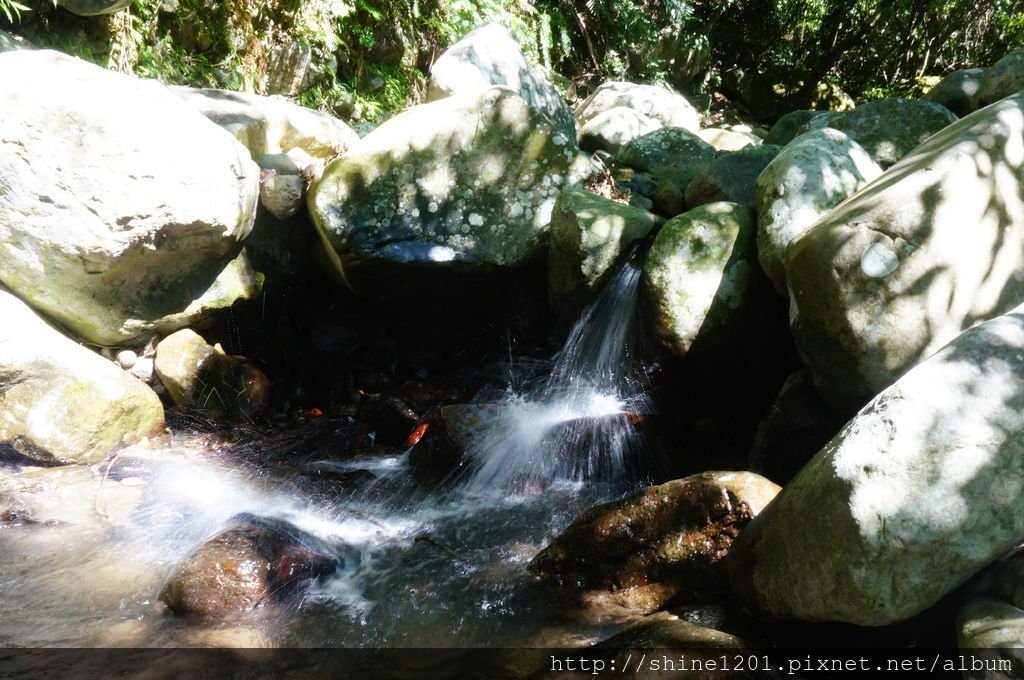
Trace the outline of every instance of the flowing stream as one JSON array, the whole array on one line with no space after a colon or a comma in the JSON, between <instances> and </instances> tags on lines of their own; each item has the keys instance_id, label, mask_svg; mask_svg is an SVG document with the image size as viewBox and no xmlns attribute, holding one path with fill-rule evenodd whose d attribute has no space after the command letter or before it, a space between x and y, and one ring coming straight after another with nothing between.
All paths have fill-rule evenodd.
<instances>
[{"instance_id":1,"label":"flowing stream","mask_svg":"<svg viewBox=\"0 0 1024 680\"><path fill-rule=\"evenodd\" d=\"M631 260L616 274L576 324L545 378L531 389L510 390L483 425L468 452L471 472L454 490L426 493L413 482L405 455L348 460L340 440L337 458L304 464L302 468L363 473L362 481L325 494L290 477L235 463L208 438L180 438L162 446L135 446L94 471L86 468L40 470L2 480L15 507L0 535L6 569L0 571L0 644L7 646L430 646L542 646L594 640L607 633L609 624L582 621L568 614L525 570L531 558L574 518L595 503L618 497L644 475L636 426L651 409L634 361L635 310L639 278L638 266ZM222 622L199 622L168 615L157 600L163 583L182 558L239 513L284 519L333 547L344 563L334 576L317 583L294 604L264 607Z\"/></svg>"}]
</instances>

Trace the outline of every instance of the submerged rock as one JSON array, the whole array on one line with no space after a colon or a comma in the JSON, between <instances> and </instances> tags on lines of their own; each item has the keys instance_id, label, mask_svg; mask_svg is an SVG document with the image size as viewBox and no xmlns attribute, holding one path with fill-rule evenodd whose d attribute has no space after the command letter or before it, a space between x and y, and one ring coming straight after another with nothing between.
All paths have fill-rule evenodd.
<instances>
[{"instance_id":1,"label":"submerged rock","mask_svg":"<svg viewBox=\"0 0 1024 680\"><path fill-rule=\"evenodd\" d=\"M449 286L465 287L466 279L493 276L528 263L545 245L554 200L569 179L576 156L571 140L555 130L539 112L508 88L496 87L479 94L454 96L410 109L379 126L346 155L332 162L309 194L309 209L329 252L330 261L352 289L375 297L416 294Z\"/></svg>"},{"instance_id":2,"label":"submerged rock","mask_svg":"<svg viewBox=\"0 0 1024 680\"><path fill-rule=\"evenodd\" d=\"M27 458L48 463L93 463L107 456L120 446L132 443L160 429L163 424L163 408L157 395L148 387L103 358L62 335L11 294L0 289L0 442Z\"/></svg>"},{"instance_id":3,"label":"submerged rock","mask_svg":"<svg viewBox=\"0 0 1024 680\"><path fill-rule=\"evenodd\" d=\"M171 576L159 597L174 613L214 617L249 610L268 603L284 601L299 594L317 580L332 574L345 563L328 546L285 521L242 514L229 519L227 527L193 551Z\"/></svg>"},{"instance_id":4,"label":"submerged rock","mask_svg":"<svg viewBox=\"0 0 1024 680\"><path fill-rule=\"evenodd\" d=\"M791 241L806 231L830 210L881 174L882 170L859 144L838 130L827 128L806 133L789 143L764 169L757 178L754 186L758 218L758 260L779 294L787 295L785 263L786 248Z\"/></svg>"},{"instance_id":5,"label":"submerged rock","mask_svg":"<svg viewBox=\"0 0 1024 680\"><path fill-rule=\"evenodd\" d=\"M263 372L243 358L225 355L222 351L207 344L200 335L189 329L184 329L165 338L158 344L154 370L174 403L180 407L206 412L214 417L241 417L249 419L262 415L266 408L270 394L269 382Z\"/></svg>"},{"instance_id":6,"label":"submerged rock","mask_svg":"<svg viewBox=\"0 0 1024 680\"><path fill-rule=\"evenodd\" d=\"M170 330L195 318L178 315L206 293L251 230L256 205L258 170L242 146L158 83L125 76L52 51L20 50L0 53L0 97L5 103L0 129L0 172L5 186L0 196L0 280L19 296L81 338L98 344L118 346L142 339L155 330Z\"/></svg>"},{"instance_id":7,"label":"submerged rock","mask_svg":"<svg viewBox=\"0 0 1024 680\"><path fill-rule=\"evenodd\" d=\"M528 63L519 46L504 26L494 23L475 28L446 50L431 66L428 100L434 100L452 95L477 93L498 85L512 88L532 107L543 114L562 135L571 140L576 140L576 124L571 110L556 89L540 71Z\"/></svg>"},{"instance_id":8,"label":"submerged rock","mask_svg":"<svg viewBox=\"0 0 1024 680\"><path fill-rule=\"evenodd\" d=\"M739 472L709 472L645 489L628 499L594 507L575 521L531 562L529 571L575 590L608 590L620 592L634 603L644 598L649 608L654 608L678 593L720 589L726 582L724 559L738 533L780 490L775 484L753 473Z\"/></svg>"},{"instance_id":9,"label":"submerged rock","mask_svg":"<svg viewBox=\"0 0 1024 680\"><path fill-rule=\"evenodd\" d=\"M552 215L548 273L548 294L552 307L563 312L578 311L584 302L596 292L608 278L620 257L632 243L645 237L658 222L658 218L648 212L610 200L582 190L568 190L562 192L555 204Z\"/></svg>"},{"instance_id":10,"label":"submerged rock","mask_svg":"<svg viewBox=\"0 0 1024 680\"><path fill-rule=\"evenodd\" d=\"M866 626L884 625L918 615L993 560L1024 541L1024 518L1018 510L1024 499L1024 392L1019 377L1024 369L1024 307L967 331L903 376L862 409L743 532L729 555L730 578L736 593L767 616L818 621L841 621Z\"/></svg>"},{"instance_id":11,"label":"submerged rock","mask_svg":"<svg viewBox=\"0 0 1024 680\"><path fill-rule=\"evenodd\" d=\"M790 243L786 270L792 297L793 333L805 361L813 369L821 394L841 409L854 410L916 364L974 324L1009 310L1024 298L1024 196L1024 95L1016 95L967 117L942 131L821 219L812 229Z\"/></svg>"}]
</instances>

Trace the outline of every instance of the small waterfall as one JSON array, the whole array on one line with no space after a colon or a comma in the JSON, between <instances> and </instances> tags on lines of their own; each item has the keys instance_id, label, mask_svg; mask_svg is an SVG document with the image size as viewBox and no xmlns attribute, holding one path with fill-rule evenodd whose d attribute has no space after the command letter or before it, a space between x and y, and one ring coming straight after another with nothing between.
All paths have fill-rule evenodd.
<instances>
[{"instance_id":1,"label":"small waterfall","mask_svg":"<svg viewBox=\"0 0 1024 680\"><path fill-rule=\"evenodd\" d=\"M474 467L464 487L469 493L520 492L544 487L554 481L619 480L629 478L639 439L636 425L651 408L646 388L635 367L636 312L640 278L641 248L637 247L575 324L547 379L538 387L524 394L510 390L503 402L484 424L467 453Z\"/></svg>"}]
</instances>

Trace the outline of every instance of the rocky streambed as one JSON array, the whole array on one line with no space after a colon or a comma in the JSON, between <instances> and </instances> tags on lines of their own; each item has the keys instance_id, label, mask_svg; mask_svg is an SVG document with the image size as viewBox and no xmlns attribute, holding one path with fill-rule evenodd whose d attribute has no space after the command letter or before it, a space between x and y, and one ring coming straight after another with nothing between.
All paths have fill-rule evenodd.
<instances>
[{"instance_id":1,"label":"rocky streambed","mask_svg":"<svg viewBox=\"0 0 1024 680\"><path fill-rule=\"evenodd\" d=\"M1014 552L1022 541L1024 296L1024 71L1018 51L990 68L952 74L923 100L882 99L844 111L795 111L766 128L736 123L712 128L684 95L656 85L606 82L573 108L500 26L473 30L434 64L430 101L400 113L361 138L346 123L279 98L163 86L10 40L0 63L0 449L5 463L0 485L0 642L14 646L580 647L592 645L678 648L836 645L1019 647L1024 607Z\"/></svg>"}]
</instances>

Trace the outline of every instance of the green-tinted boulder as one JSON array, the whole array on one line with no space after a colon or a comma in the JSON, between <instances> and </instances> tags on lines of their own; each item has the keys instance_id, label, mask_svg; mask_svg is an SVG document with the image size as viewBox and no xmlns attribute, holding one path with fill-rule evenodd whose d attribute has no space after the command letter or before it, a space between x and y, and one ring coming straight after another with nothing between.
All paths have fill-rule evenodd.
<instances>
[{"instance_id":1,"label":"green-tinted boulder","mask_svg":"<svg viewBox=\"0 0 1024 680\"><path fill-rule=\"evenodd\" d=\"M583 190L568 190L562 192L555 204L551 220L551 239L549 253L549 298L553 308L562 311L574 310L603 284L622 254L633 242L646 236L659 220L648 212L604 198Z\"/></svg>"},{"instance_id":2,"label":"green-tinted boulder","mask_svg":"<svg viewBox=\"0 0 1024 680\"><path fill-rule=\"evenodd\" d=\"M91 463L101 460L123 445L132 443L159 430L163 424L163 408L158 397L149 387L93 352L65 337L39 317L29 307L9 293L0 289L0 443L31 459L49 463Z\"/></svg>"},{"instance_id":3,"label":"green-tinted boulder","mask_svg":"<svg viewBox=\"0 0 1024 680\"><path fill-rule=\"evenodd\" d=\"M759 317L772 302L775 295L757 262L755 221L750 209L731 203L712 203L687 212L667 222L660 230L649 252L643 268L644 287L653 327L665 347L678 356L686 355L698 341L707 350L721 343L731 344L758 335Z\"/></svg>"},{"instance_id":4,"label":"green-tinted boulder","mask_svg":"<svg viewBox=\"0 0 1024 680\"><path fill-rule=\"evenodd\" d=\"M690 169L696 174L697 170L718 155L715 148L694 133L684 129L675 127L664 127L632 140L620 149L615 158L616 162L642 172L649 172L657 176Z\"/></svg>"},{"instance_id":5,"label":"green-tinted boulder","mask_svg":"<svg viewBox=\"0 0 1024 680\"><path fill-rule=\"evenodd\" d=\"M929 101L886 98L859 105L853 110L828 114L813 119L802 128L801 132L828 127L842 131L863 147L883 169L891 166L934 134L956 121L958 117L942 105Z\"/></svg>"},{"instance_id":6,"label":"green-tinted boulder","mask_svg":"<svg viewBox=\"0 0 1024 680\"><path fill-rule=\"evenodd\" d=\"M983 68L959 69L951 72L925 94L922 99L940 104L959 116L965 116L975 110L976 98L988 69Z\"/></svg>"},{"instance_id":7,"label":"green-tinted boulder","mask_svg":"<svg viewBox=\"0 0 1024 680\"><path fill-rule=\"evenodd\" d=\"M492 276L529 262L546 242L552 207L559 192L569 181L575 156L571 141L553 129L544 117L508 88L496 87L475 95L455 96L413 108L387 121L360 141L348 154L332 162L309 193L308 206L333 264L352 289L371 296L421 294L425 287L434 289L475 277Z\"/></svg>"},{"instance_id":8,"label":"green-tinted boulder","mask_svg":"<svg viewBox=\"0 0 1024 680\"><path fill-rule=\"evenodd\" d=\"M862 147L842 132L829 128L807 132L791 142L766 166L754 183L758 218L758 252L759 262L777 290L786 296L785 254L788 243L804 232L829 211L883 172Z\"/></svg>"},{"instance_id":9,"label":"green-tinted boulder","mask_svg":"<svg viewBox=\"0 0 1024 680\"><path fill-rule=\"evenodd\" d=\"M786 272L791 293L794 337L824 397L843 410L855 410L905 372L970 326L1011 309L1024 297L1024 95L1017 95L974 113L945 129L822 218L788 246Z\"/></svg>"},{"instance_id":10,"label":"green-tinted boulder","mask_svg":"<svg viewBox=\"0 0 1024 680\"><path fill-rule=\"evenodd\" d=\"M1015 548L1024 538L1024 411L1024 306L969 330L904 375L862 409L742 532L728 556L730 579L736 594L769 617L846 622L864 626L884 625L917 616L991 562Z\"/></svg>"},{"instance_id":11,"label":"green-tinted boulder","mask_svg":"<svg viewBox=\"0 0 1024 680\"><path fill-rule=\"evenodd\" d=\"M84 340L105 345L123 345L179 322L195 320L185 311L204 295L238 251L253 224L258 188L258 168L238 142L156 82L131 78L52 51L20 50L0 53L0 94L5 106L0 124L0 280L22 298Z\"/></svg>"},{"instance_id":12,"label":"green-tinted boulder","mask_svg":"<svg viewBox=\"0 0 1024 680\"><path fill-rule=\"evenodd\" d=\"M749 208L757 207L754 188L757 178L765 168L780 152L781 147L772 145L760 145L721 155L705 165L694 177L686 187L685 196L686 204L691 208L708 203L725 201L739 204Z\"/></svg>"},{"instance_id":13,"label":"green-tinted boulder","mask_svg":"<svg viewBox=\"0 0 1024 680\"><path fill-rule=\"evenodd\" d=\"M786 145L796 137L799 131L813 119L828 113L824 111L804 110L794 110L780 117L769 131L764 140L764 144Z\"/></svg>"},{"instance_id":14,"label":"green-tinted boulder","mask_svg":"<svg viewBox=\"0 0 1024 680\"><path fill-rule=\"evenodd\" d=\"M1024 88L1024 49L1020 49L1006 55L986 71L984 77L972 102L974 108L981 108L1020 91Z\"/></svg>"},{"instance_id":15,"label":"green-tinted boulder","mask_svg":"<svg viewBox=\"0 0 1024 680\"><path fill-rule=\"evenodd\" d=\"M660 128L662 124L657 120L626 107L617 107L597 114L580 125L578 133L578 142L581 149L590 152L602 150L614 154L625 144Z\"/></svg>"}]
</instances>

